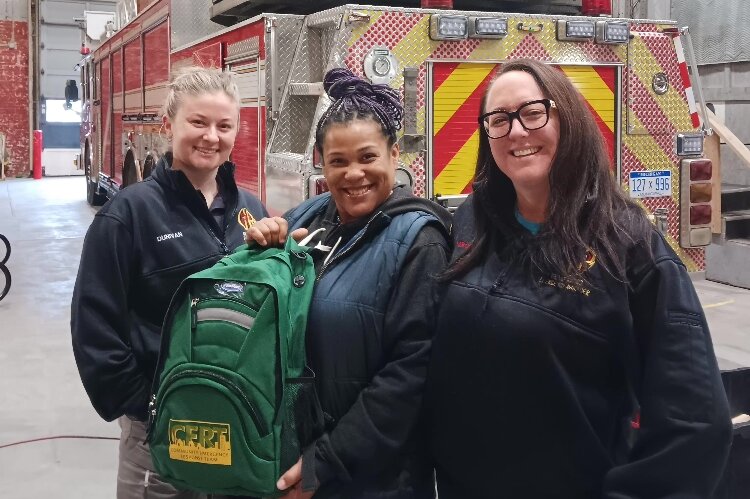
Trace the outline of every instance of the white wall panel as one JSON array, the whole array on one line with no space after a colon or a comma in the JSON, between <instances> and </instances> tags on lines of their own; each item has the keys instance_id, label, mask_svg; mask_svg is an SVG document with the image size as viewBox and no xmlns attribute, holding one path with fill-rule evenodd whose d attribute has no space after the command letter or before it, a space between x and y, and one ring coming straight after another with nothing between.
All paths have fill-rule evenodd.
<instances>
[{"instance_id":1,"label":"white wall panel","mask_svg":"<svg viewBox=\"0 0 750 499\"><path fill-rule=\"evenodd\" d=\"M40 52L39 57L41 78L40 83L41 96L48 99L64 99L64 89L66 80L72 79L79 80L79 73L73 68L81 59L80 49L81 45L81 32L75 19L83 17L85 11L115 11L116 0L109 1L40 0Z\"/></svg>"},{"instance_id":2,"label":"white wall panel","mask_svg":"<svg viewBox=\"0 0 750 499\"><path fill-rule=\"evenodd\" d=\"M27 20L28 16L28 4L29 0L0 0L0 19L5 20Z\"/></svg>"}]
</instances>

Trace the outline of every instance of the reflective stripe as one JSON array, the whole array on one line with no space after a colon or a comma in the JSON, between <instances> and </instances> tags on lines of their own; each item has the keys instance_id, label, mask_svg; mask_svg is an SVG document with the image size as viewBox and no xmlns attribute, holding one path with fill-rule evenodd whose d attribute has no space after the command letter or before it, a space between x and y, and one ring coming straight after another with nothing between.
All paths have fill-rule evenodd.
<instances>
[{"instance_id":1,"label":"reflective stripe","mask_svg":"<svg viewBox=\"0 0 750 499\"><path fill-rule=\"evenodd\" d=\"M197 310L197 322L212 321L222 321L231 323L244 328L249 329L254 325L254 318L246 314L232 310L223 308L206 308L204 309Z\"/></svg>"},{"instance_id":2,"label":"reflective stripe","mask_svg":"<svg viewBox=\"0 0 750 499\"><path fill-rule=\"evenodd\" d=\"M701 124L701 120L697 110L697 107L694 95L692 90L692 86L686 60L684 55L684 51L679 32L677 32L672 34L676 54L681 78L684 86L689 109L693 126L697 129Z\"/></svg>"}]
</instances>

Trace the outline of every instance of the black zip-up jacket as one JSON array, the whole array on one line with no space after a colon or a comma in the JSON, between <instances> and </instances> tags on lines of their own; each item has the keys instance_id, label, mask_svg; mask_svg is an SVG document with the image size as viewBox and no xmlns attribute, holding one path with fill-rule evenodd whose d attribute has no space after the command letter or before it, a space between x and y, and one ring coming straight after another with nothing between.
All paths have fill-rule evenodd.
<instances>
[{"instance_id":1,"label":"black zip-up jacket","mask_svg":"<svg viewBox=\"0 0 750 499\"><path fill-rule=\"evenodd\" d=\"M237 188L234 179L234 165L228 162L220 167L217 173L225 206L224 227L219 227L208 209L203 195L195 189L184 174L169 167L170 161L169 157L162 159L150 178L122 190L97 213L86 235L71 305L71 326L73 350L83 384L94 407L101 417L109 421L124 415L144 420L158 355L162 322L173 292L188 275L210 267L224 255L244 242L244 229L239 219L248 220L240 210L245 209L257 220L268 214L256 196Z\"/></svg>"},{"instance_id":2,"label":"black zip-up jacket","mask_svg":"<svg viewBox=\"0 0 750 499\"><path fill-rule=\"evenodd\" d=\"M492 252L477 266L451 282L441 304L428 381L427 399L431 414L432 444L435 455L440 499L519 498L631 499L642 498L711 498L728 455L731 432L727 403L703 310L686 269L661 235L653 229L648 240L621 248L628 279L615 279L591 254L583 266L585 280L573 276L536 279L506 252ZM474 235L459 232L473 225L471 199L455 215L457 249L471 243ZM495 227L518 252L523 251L524 238ZM638 404L640 408L640 429L629 430Z\"/></svg>"}]
</instances>

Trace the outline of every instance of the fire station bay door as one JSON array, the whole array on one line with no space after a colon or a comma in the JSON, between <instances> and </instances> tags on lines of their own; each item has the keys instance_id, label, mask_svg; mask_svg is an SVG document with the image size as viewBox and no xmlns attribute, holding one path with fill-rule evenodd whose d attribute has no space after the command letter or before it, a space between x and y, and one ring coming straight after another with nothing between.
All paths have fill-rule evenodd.
<instances>
[{"instance_id":1,"label":"fire station bay door","mask_svg":"<svg viewBox=\"0 0 750 499\"><path fill-rule=\"evenodd\" d=\"M428 174L431 181L427 182L428 197L432 198L470 194L476 162L479 143L479 132L477 120L480 113L481 99L486 87L492 80L500 65L493 63L432 62L428 73L430 77L428 99L431 99L431 126L428 165ZM620 163L619 152L619 138L621 72L619 66L562 65L557 68L564 72L586 99L589 109L594 116L608 146L614 173Z\"/></svg>"}]
</instances>

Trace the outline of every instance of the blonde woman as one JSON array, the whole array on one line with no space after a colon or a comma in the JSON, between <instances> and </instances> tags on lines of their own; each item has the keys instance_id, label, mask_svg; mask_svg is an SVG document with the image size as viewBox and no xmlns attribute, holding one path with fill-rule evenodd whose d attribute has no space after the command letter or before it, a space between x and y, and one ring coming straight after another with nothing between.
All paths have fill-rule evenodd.
<instances>
[{"instance_id":1,"label":"blonde woman","mask_svg":"<svg viewBox=\"0 0 750 499\"><path fill-rule=\"evenodd\" d=\"M74 353L83 384L96 411L107 421L118 420L122 430L120 445L117 491L118 499L144 497L146 486L149 498L199 498L201 493L177 490L154 474L146 436L146 414L159 346L162 321L171 297L181 281L190 274L209 267L244 241L245 225L268 214L256 196L237 188L234 178L234 166L229 160L239 128L239 92L231 75L214 69L188 68L173 77L163 111L163 128L171 143L171 149L159 163L150 178L123 190L97 213L86 236L72 302L71 325Z\"/></svg>"}]
</instances>

